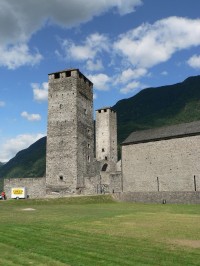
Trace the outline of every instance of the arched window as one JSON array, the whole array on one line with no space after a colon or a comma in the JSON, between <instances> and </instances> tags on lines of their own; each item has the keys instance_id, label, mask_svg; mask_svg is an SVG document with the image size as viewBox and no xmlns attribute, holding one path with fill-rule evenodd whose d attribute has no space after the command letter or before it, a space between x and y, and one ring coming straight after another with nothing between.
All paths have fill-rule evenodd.
<instances>
[{"instance_id":1,"label":"arched window","mask_svg":"<svg viewBox=\"0 0 200 266\"><path fill-rule=\"evenodd\" d=\"M102 171L106 171L108 166L108 165L109 164L105 163L102 168Z\"/></svg>"}]
</instances>

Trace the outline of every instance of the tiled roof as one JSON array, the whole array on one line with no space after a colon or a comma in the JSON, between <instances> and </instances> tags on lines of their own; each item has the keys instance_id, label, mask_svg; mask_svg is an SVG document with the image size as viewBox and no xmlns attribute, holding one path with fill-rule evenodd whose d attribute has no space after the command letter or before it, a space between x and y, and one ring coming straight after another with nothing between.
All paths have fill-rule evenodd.
<instances>
[{"instance_id":1,"label":"tiled roof","mask_svg":"<svg viewBox=\"0 0 200 266\"><path fill-rule=\"evenodd\" d=\"M194 122L181 124L170 126L163 127L152 129L145 130L141 131L132 132L128 137L122 144L122 145L126 145L140 143L155 141L167 139L178 138L188 136L196 135L200 135L200 121L196 121Z\"/></svg>"}]
</instances>

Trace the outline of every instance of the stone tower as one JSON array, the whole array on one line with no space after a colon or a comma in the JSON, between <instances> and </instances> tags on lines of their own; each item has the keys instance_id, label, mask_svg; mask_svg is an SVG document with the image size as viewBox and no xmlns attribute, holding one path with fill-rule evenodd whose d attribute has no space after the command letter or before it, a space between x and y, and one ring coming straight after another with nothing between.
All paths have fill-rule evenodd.
<instances>
[{"instance_id":1,"label":"stone tower","mask_svg":"<svg viewBox=\"0 0 200 266\"><path fill-rule=\"evenodd\" d=\"M93 84L77 69L71 69L49 74L48 116L47 150L46 169L46 179L47 191L53 191L67 193L79 193L84 187L85 177L91 175L92 167L94 159L94 137L93 114Z\"/></svg>"},{"instance_id":2,"label":"stone tower","mask_svg":"<svg viewBox=\"0 0 200 266\"><path fill-rule=\"evenodd\" d=\"M117 162L117 125L116 112L109 107L105 107L107 108L103 108L96 111L96 157L97 161L101 161L104 160L109 162L113 162L115 165Z\"/></svg>"}]
</instances>

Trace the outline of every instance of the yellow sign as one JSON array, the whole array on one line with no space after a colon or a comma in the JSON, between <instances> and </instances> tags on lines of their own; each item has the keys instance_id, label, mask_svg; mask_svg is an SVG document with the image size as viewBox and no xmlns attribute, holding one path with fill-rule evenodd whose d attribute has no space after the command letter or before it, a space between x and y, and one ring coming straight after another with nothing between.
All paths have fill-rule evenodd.
<instances>
[{"instance_id":1,"label":"yellow sign","mask_svg":"<svg viewBox=\"0 0 200 266\"><path fill-rule=\"evenodd\" d=\"M13 189L13 194L18 195L20 195L24 193L24 190L20 189Z\"/></svg>"}]
</instances>

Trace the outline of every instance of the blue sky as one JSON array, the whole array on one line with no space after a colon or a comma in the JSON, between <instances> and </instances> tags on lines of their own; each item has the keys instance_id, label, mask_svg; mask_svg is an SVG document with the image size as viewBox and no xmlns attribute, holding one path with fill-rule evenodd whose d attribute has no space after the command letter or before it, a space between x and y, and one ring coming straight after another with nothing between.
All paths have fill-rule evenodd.
<instances>
[{"instance_id":1,"label":"blue sky","mask_svg":"<svg viewBox=\"0 0 200 266\"><path fill-rule=\"evenodd\" d=\"M94 84L94 109L104 106L111 106L121 99L131 97L144 88L177 83L191 76L199 75L200 67L200 0L194 0L62 0L0 0L0 117L1 121L0 128L0 162L6 162L20 150L24 149L41 137L46 135L47 123L47 89L48 73L69 68L79 68Z\"/></svg>"}]
</instances>

